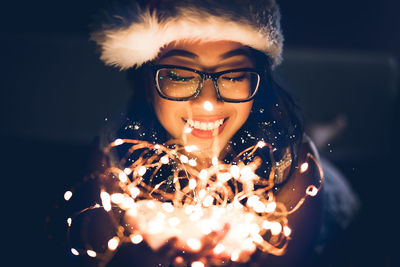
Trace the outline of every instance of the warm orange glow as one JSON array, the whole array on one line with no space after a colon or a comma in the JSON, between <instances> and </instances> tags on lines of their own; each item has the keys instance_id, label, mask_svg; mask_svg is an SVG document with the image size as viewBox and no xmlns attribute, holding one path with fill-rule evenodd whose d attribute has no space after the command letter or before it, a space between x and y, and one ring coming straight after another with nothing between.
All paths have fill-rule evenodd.
<instances>
[{"instance_id":1,"label":"warm orange glow","mask_svg":"<svg viewBox=\"0 0 400 267\"><path fill-rule=\"evenodd\" d=\"M108 241L108 246L109 250L113 251L116 250L119 244L120 240L116 235L115 237L114 237Z\"/></svg>"},{"instance_id":2,"label":"warm orange glow","mask_svg":"<svg viewBox=\"0 0 400 267\"><path fill-rule=\"evenodd\" d=\"M71 198L73 194L71 191L66 191L64 194L64 199L67 201L69 201Z\"/></svg>"},{"instance_id":3,"label":"warm orange glow","mask_svg":"<svg viewBox=\"0 0 400 267\"><path fill-rule=\"evenodd\" d=\"M306 162L302 164L301 163L300 169L300 173L303 173L307 171L309 166L307 162Z\"/></svg>"},{"instance_id":4,"label":"warm orange glow","mask_svg":"<svg viewBox=\"0 0 400 267\"><path fill-rule=\"evenodd\" d=\"M203 104L204 109L207 111L212 111L214 108L211 102L209 101L205 101Z\"/></svg>"},{"instance_id":5,"label":"warm orange glow","mask_svg":"<svg viewBox=\"0 0 400 267\"><path fill-rule=\"evenodd\" d=\"M143 239L142 235L138 234L134 234L130 236L131 242L134 244L138 244L142 242L143 240Z\"/></svg>"},{"instance_id":6,"label":"warm orange glow","mask_svg":"<svg viewBox=\"0 0 400 267\"><path fill-rule=\"evenodd\" d=\"M103 191L102 191L100 195L102 201L103 207L107 212L111 210L111 198L109 194L107 192Z\"/></svg>"},{"instance_id":7,"label":"warm orange glow","mask_svg":"<svg viewBox=\"0 0 400 267\"><path fill-rule=\"evenodd\" d=\"M97 256L97 253L95 251L91 250L88 250L86 251L88 256L93 257L93 258Z\"/></svg>"},{"instance_id":8,"label":"warm orange glow","mask_svg":"<svg viewBox=\"0 0 400 267\"><path fill-rule=\"evenodd\" d=\"M196 251L200 250L201 246L202 246L200 241L197 239L191 238L187 240L187 244L192 250Z\"/></svg>"},{"instance_id":9,"label":"warm orange glow","mask_svg":"<svg viewBox=\"0 0 400 267\"><path fill-rule=\"evenodd\" d=\"M71 248L71 253L76 256L80 255L79 254L79 253L75 248Z\"/></svg>"},{"instance_id":10,"label":"warm orange glow","mask_svg":"<svg viewBox=\"0 0 400 267\"><path fill-rule=\"evenodd\" d=\"M242 152L234 159L234 165L220 160L215 156L208 165L201 161L201 168L195 168L198 164L196 157L189 153L198 149L194 146L175 146L171 148L162 145L127 139L116 139L108 149L123 144L130 144L139 150L150 151L149 157L144 151L138 151L141 156L122 170L116 167L109 168L108 173L113 175L111 179L119 178L118 187L109 192L106 186L101 189L100 196L102 206L97 204L84 210L104 208L112 218L117 211L124 212L126 220L122 224L120 218L113 218L117 231L116 236L108 240L108 251L115 251L125 242L136 244L145 241L148 246L156 250L171 238L177 238L183 252L193 252L210 249L212 254L225 256L232 261L246 262L257 249L279 256L284 254L292 233L289 224L288 216L300 208L306 198L317 195L323 183L322 169L312 154L308 154L305 162L301 164L298 173L307 171L310 160L320 169L320 186L308 185L303 197L289 211L285 205L276 200L273 194L275 169L276 163L273 158L274 147L262 140ZM258 149L265 149L270 151L271 162L273 167L267 177L260 177L257 171L262 162L254 153ZM143 177L146 173L146 178L160 177L158 172L164 164L170 164L173 168L170 176L160 179L157 184L145 183ZM218 233L215 247L209 247L201 242L208 242L206 235ZM97 254L94 250L86 250L87 255L101 259L108 257L114 253ZM191 263L191 266L204 266L209 264L207 256ZM186 264L184 257L178 256L174 261L178 264ZM71 190L64 193L64 199L68 201L72 194ZM71 248L71 253L79 255L78 249ZM73 218L67 218L67 223L70 228ZM126 229L132 232L127 239ZM128 162L124 161L120 166L127 166ZM167 194L164 188L169 188Z\"/></svg>"},{"instance_id":11,"label":"warm orange glow","mask_svg":"<svg viewBox=\"0 0 400 267\"><path fill-rule=\"evenodd\" d=\"M191 266L192 267L204 267L205 266L203 262L199 261L196 261L192 263Z\"/></svg>"},{"instance_id":12,"label":"warm orange glow","mask_svg":"<svg viewBox=\"0 0 400 267\"><path fill-rule=\"evenodd\" d=\"M220 244L217 244L213 250L214 253L217 254L217 255L222 253L225 249L224 245Z\"/></svg>"}]
</instances>

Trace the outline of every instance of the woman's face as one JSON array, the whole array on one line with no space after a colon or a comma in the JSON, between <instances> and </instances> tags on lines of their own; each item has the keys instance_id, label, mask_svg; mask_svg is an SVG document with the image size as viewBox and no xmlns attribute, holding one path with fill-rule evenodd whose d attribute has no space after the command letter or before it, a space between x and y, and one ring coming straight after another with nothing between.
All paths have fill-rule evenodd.
<instances>
[{"instance_id":1,"label":"woman's face","mask_svg":"<svg viewBox=\"0 0 400 267\"><path fill-rule=\"evenodd\" d=\"M216 91L212 80L208 79L203 84L201 91L198 96L187 101L172 101L160 97L156 91L154 83L153 84L152 102L157 117L162 125L170 135L184 145L194 145L202 152L197 152L198 156L205 157L218 156L222 149L248 118L253 102L234 103L224 102L217 99ZM240 68L253 68L255 65L251 55L250 50L239 43L230 41L198 42L186 42L185 41L172 43L163 49L158 59L155 63L159 65L163 64L187 67L196 70L211 73Z\"/></svg>"}]
</instances>

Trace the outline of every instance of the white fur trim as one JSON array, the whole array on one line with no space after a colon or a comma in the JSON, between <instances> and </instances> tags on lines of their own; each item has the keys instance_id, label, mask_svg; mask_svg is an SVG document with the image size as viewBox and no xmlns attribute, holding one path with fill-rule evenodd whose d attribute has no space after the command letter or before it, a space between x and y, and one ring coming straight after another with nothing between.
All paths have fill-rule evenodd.
<instances>
[{"instance_id":1,"label":"white fur trim","mask_svg":"<svg viewBox=\"0 0 400 267\"><path fill-rule=\"evenodd\" d=\"M214 16L204 12L185 10L180 13L180 15L174 18L159 22L156 15L150 13L148 10L143 12L138 21L125 28L99 31L94 33L92 37L101 47L101 59L107 65L115 66L123 70L133 67L140 67L143 63L155 59L158 55L161 48L173 41L180 40L192 40L211 41L226 40L235 41L253 48L262 51L271 57L277 65L281 61L280 56L282 48L282 43L271 39L269 34L274 29L259 29L245 21L234 21L221 17Z\"/></svg>"}]
</instances>

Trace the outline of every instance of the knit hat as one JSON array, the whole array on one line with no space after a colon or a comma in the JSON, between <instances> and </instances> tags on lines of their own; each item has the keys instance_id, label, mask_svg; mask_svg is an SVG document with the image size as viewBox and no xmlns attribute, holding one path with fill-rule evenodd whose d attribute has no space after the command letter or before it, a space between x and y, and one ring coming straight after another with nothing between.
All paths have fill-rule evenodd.
<instances>
[{"instance_id":1,"label":"knit hat","mask_svg":"<svg viewBox=\"0 0 400 267\"><path fill-rule=\"evenodd\" d=\"M274 67L281 62L283 38L280 27L280 18L279 7L274 0L159 0L157 1L149 1L145 4L140 4L136 1L126 1L107 13L100 26L91 34L91 38L100 46L101 54L100 58L107 65L115 66L122 70L134 67L139 68L143 63L156 59L162 47L176 40L211 41L228 40L237 42L263 52L271 58Z\"/></svg>"}]
</instances>

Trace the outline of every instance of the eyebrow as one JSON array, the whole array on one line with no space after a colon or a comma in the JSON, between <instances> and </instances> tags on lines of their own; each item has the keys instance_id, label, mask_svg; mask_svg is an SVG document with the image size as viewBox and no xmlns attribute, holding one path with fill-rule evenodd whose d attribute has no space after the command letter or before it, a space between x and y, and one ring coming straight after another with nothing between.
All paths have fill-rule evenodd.
<instances>
[{"instance_id":1,"label":"eyebrow","mask_svg":"<svg viewBox=\"0 0 400 267\"><path fill-rule=\"evenodd\" d=\"M193 59L198 58L198 55L195 54L191 52L184 50L178 49L174 49L167 52L163 55L162 55L160 59L163 59L169 57L175 56L179 56L191 58Z\"/></svg>"},{"instance_id":2,"label":"eyebrow","mask_svg":"<svg viewBox=\"0 0 400 267\"><path fill-rule=\"evenodd\" d=\"M236 56L245 56L251 58L251 54L248 50L248 49L241 48L237 48L237 49L232 50L225 53L220 56L221 59L225 59Z\"/></svg>"}]
</instances>

